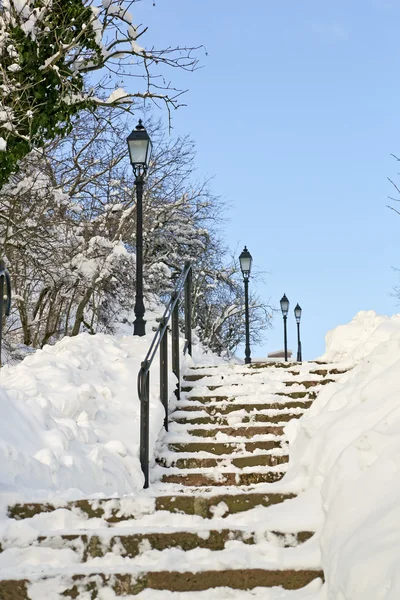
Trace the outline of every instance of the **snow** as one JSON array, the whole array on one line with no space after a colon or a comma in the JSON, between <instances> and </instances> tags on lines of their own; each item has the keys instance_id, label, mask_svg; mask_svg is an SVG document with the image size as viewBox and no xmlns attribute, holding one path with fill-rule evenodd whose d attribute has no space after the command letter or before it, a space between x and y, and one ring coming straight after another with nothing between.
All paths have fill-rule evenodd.
<instances>
[{"instance_id":1,"label":"snow","mask_svg":"<svg viewBox=\"0 0 400 600\"><path fill-rule=\"evenodd\" d=\"M33 576L39 564L45 563L50 579L30 584L31 599L59 600L71 573L133 573L164 569L205 571L209 569L251 568L324 568L326 584L316 581L298 592L258 589L247 593L223 588L180 595L146 589L135 598L202 600L206 599L327 600L397 600L400 594L399 521L400 489L400 414L399 391L400 353L400 315L385 317L370 311L359 313L351 322L328 333L326 351L321 359L331 365L300 365L291 390L295 392L311 369L337 368L340 373L329 375L336 383L318 387L319 396L301 418L283 424L290 443L290 462L267 470L288 471L281 481L256 486L259 493L299 493L297 498L266 508L260 506L240 514L230 514L226 502L215 505L211 520L197 515L167 513L155 510L154 494L194 494L200 491L179 485L158 482L162 467L152 469L154 482L149 492L141 491L143 481L138 458L139 403L136 394L137 372L153 333L143 338L82 334L37 352L15 367L4 367L0 373L0 483L2 507L13 494L25 499L48 498L56 502L57 510L22 521L4 520L0 522L3 552L0 556L2 576ZM159 553L144 544L134 562L128 561L116 547L112 553L80 563L82 548L37 546L37 536L76 532L96 534L107 540L116 533L163 532L167 518L169 531L194 531L206 539L211 529L229 528L257 534L257 545L248 547L232 539L222 552L197 548L187 553L175 547ZM206 385L221 386L214 392L198 383L190 394L231 397L232 387L246 378L246 395L241 396L240 403L275 403L283 385L281 369L261 369L250 375L246 366L228 364L194 345L194 362L205 366L198 372L209 375ZM162 433L163 412L157 394L157 375L151 393L151 451L163 441L195 441L201 439L190 435L190 428L172 422L169 433ZM66 498L115 496L107 502L104 518L88 518L62 507ZM289 534L301 530L318 532L308 542L298 547L282 548L268 532L279 531ZM105 519L115 508L130 517L111 526ZM222 460L218 468L195 470L219 477L229 465ZM245 456L244 438L237 436L237 456ZM114 591L106 588L98 596L104 600L115 599ZM236 489L220 486L217 494L234 494ZM215 439L233 441L222 429ZM179 411L189 399L173 403ZM276 415L278 411L263 409L264 414ZM284 454L284 447L272 453Z\"/></svg>"},{"instance_id":2,"label":"snow","mask_svg":"<svg viewBox=\"0 0 400 600\"><path fill-rule=\"evenodd\" d=\"M329 600L394 600L400 596L400 560L399 553L400 527L399 513L400 495L400 415L399 392L400 352L400 314L390 317L380 316L370 311L360 313L347 325L339 327L327 334L327 348L322 360L341 360L344 366L358 365L340 378L338 384L324 388L310 410L298 421L292 421L285 430L292 441L289 474L303 475L303 486L320 492L325 518L321 533L322 564L325 571Z\"/></svg>"},{"instance_id":3,"label":"snow","mask_svg":"<svg viewBox=\"0 0 400 600\"><path fill-rule=\"evenodd\" d=\"M144 338L129 336L118 338L101 334L94 336L82 334L74 338L65 338L54 346L46 346L14 367L4 367L0 374L0 402L2 417L0 424L0 490L15 491L46 496L51 493L67 496L77 494L125 494L143 488L143 479L138 458L139 436L139 403L136 391L137 373L153 334L151 330ZM151 408L151 449L162 426L163 410L157 395L158 377L152 381ZM157 362L153 368L157 374ZM174 385L173 376L169 382Z\"/></svg>"},{"instance_id":4,"label":"snow","mask_svg":"<svg viewBox=\"0 0 400 600\"><path fill-rule=\"evenodd\" d=\"M106 103L114 103L122 100L125 101L129 96L129 94L122 88L118 88L112 92L106 101Z\"/></svg>"}]
</instances>

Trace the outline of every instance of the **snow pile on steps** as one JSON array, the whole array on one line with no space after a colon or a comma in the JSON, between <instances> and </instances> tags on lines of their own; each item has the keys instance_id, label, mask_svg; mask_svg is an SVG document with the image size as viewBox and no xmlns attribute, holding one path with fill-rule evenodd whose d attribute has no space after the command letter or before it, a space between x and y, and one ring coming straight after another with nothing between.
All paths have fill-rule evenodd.
<instances>
[{"instance_id":1,"label":"snow pile on steps","mask_svg":"<svg viewBox=\"0 0 400 600\"><path fill-rule=\"evenodd\" d=\"M266 600L397 600L400 596L400 521L398 517L400 499L400 316L382 317L372 312L361 312L350 323L327 334L327 351L321 359L354 368L340 378L339 382L322 390L310 410L299 420L292 421L285 429L291 444L289 471L279 486L286 485L309 491L290 503L308 501L308 519L318 527L326 584L319 592L317 584L289 594L282 590L254 590L250 592L217 589L188 595L149 590L141 593L140 598L188 600L262 598ZM15 367L3 369L0 374L0 487L4 501L5 491L22 492L25 498L60 496L118 495L140 489L143 482L138 460L139 407L136 392L137 371L153 334L144 339L82 335L37 352ZM61 524L50 521L63 515L57 510L57 516L41 515L27 523L2 522L2 539L35 539L38 530L59 529ZM257 507L246 519L264 523L267 514L272 526L287 523L289 512L284 504L264 510ZM163 415L156 393L158 378L156 364L151 403L151 436L153 444L162 426ZM200 516L177 515L171 526L201 530L204 525ZM212 527L240 527L237 514L222 519L216 514ZM31 591L33 600L59 598L56 589L46 590L39 586ZM143 526L163 527L165 514L146 515ZM114 593L107 588L99 600L114 600ZM104 526L94 519L87 527L95 530ZM67 520L64 525L65 531L80 525ZM295 522L304 511L293 510L292 517ZM133 502L144 502L143 494Z\"/></svg>"},{"instance_id":2,"label":"snow pile on steps","mask_svg":"<svg viewBox=\"0 0 400 600\"><path fill-rule=\"evenodd\" d=\"M218 570L225 574L232 569L267 569L271 571L291 568L317 570L320 564L320 553L317 537L298 547L283 548L283 542L270 532L279 531L294 539L297 531L313 531L320 525L321 516L308 509L314 505L310 496L304 494L290 502L266 508L261 506L236 514L227 514L222 502L214 505L217 510L207 519L199 514L167 514L161 510L154 512L154 499L150 498L155 491L174 494L179 487L186 494L193 494L194 490L185 489L179 484L159 483L136 497L123 499L124 515L141 514L141 520L121 522L112 530L104 519L83 519L81 514L60 509L52 513L43 513L25 521L10 521L2 536L3 551L0 555L0 567L3 578L30 577L29 595L31 599L61 600L63 591L71 584L64 578L70 574L116 573L125 572L139 575L141 567L145 572L160 571L202 572ZM91 535L98 535L104 541L114 534L119 541L125 536L139 531L171 535L177 531L195 533L202 539L207 540L211 530L220 531L228 528L233 532L232 539L226 542L224 550L211 552L200 546L184 552L175 545L161 552L147 544L143 546L134 561L127 561L118 549L118 543L109 549L104 557L96 556L79 565L80 550L75 552L60 540L60 535L89 531ZM228 383L242 381L251 396L241 395L241 401L245 403L262 388L264 401L274 399L273 391L287 391L287 386L276 377L278 371L281 381L289 378L294 385L291 390L299 388L298 381L309 379L308 372L317 366L305 364L300 369L303 374L295 377L286 373L285 369L262 369L254 373L246 367L221 366L217 369L201 369L210 373L207 383L225 383L222 387L230 397L241 389ZM262 589L250 593L220 589L208 592L210 598L267 598L271 600L304 598L316 600L321 583L317 581L298 593ZM279 490L293 491L295 482L257 485L257 490L264 498ZM207 391L211 400L215 393L197 381L189 396ZM254 535L258 543L254 546L240 543L241 536L236 539L234 531L241 531L245 540ZM51 547L36 544L37 534L52 537ZM46 574L56 576L51 581L34 581L44 572L38 565L45 565ZM237 493L235 486L219 488L217 494ZM205 593L179 594L179 598L205 598ZM102 589L98 597L113 598L113 591ZM216 490L196 490L196 494L210 494L215 498ZM107 513L118 504L118 500L107 501ZM149 597L149 593L143 592L137 598ZM194 442L192 436L181 436ZM241 441L235 435L234 442ZM174 437L179 432L170 432ZM269 383L273 384L269 393Z\"/></svg>"},{"instance_id":3,"label":"snow pile on steps","mask_svg":"<svg viewBox=\"0 0 400 600\"><path fill-rule=\"evenodd\" d=\"M301 420L291 422L286 429L291 445L289 476L302 476L304 488L320 490L325 519L321 533L322 563L326 578L326 591L328 600L396 600L400 599L400 521L399 517L400 495L400 315L381 317L371 311L359 313L348 325L339 327L327 334L327 348L323 360L341 360L343 365L359 364L340 378L340 382L321 391L313 405Z\"/></svg>"}]
</instances>

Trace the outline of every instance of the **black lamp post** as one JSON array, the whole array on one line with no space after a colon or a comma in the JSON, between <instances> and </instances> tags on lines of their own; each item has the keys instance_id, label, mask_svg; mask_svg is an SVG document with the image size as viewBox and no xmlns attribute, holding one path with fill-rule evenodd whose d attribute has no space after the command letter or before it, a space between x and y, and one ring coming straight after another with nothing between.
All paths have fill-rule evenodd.
<instances>
[{"instance_id":1,"label":"black lamp post","mask_svg":"<svg viewBox=\"0 0 400 600\"><path fill-rule=\"evenodd\" d=\"M136 318L134 322L134 331L133 335L141 336L145 335L145 326L146 322L144 319L145 309L143 299L143 190L144 182L150 160L152 145L150 138L140 119L138 124L127 139L130 158L135 176L135 180L137 204L136 254L136 293L134 310Z\"/></svg>"},{"instance_id":2,"label":"black lamp post","mask_svg":"<svg viewBox=\"0 0 400 600\"><path fill-rule=\"evenodd\" d=\"M287 340L287 317L289 310L289 301L285 294L284 295L280 301L281 309L283 317L284 323L284 346L285 360L287 363L288 359Z\"/></svg>"},{"instance_id":3,"label":"black lamp post","mask_svg":"<svg viewBox=\"0 0 400 600\"><path fill-rule=\"evenodd\" d=\"M248 284L251 271L252 261L252 257L248 250L246 246L242 252L239 257L240 265L243 277L245 290L245 322L246 334L245 357L245 364L251 363L250 348L250 342L249 319L249 307Z\"/></svg>"},{"instance_id":4,"label":"black lamp post","mask_svg":"<svg viewBox=\"0 0 400 600\"><path fill-rule=\"evenodd\" d=\"M298 343L297 360L298 362L302 362L302 350L300 336L300 323L302 311L301 307L297 304L294 310L297 326Z\"/></svg>"}]
</instances>

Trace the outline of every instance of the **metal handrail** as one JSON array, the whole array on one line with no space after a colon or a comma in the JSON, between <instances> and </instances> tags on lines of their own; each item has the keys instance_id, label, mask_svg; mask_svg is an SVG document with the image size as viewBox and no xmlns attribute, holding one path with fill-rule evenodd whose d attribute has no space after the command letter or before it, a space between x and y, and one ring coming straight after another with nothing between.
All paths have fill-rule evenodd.
<instances>
[{"instance_id":1,"label":"metal handrail","mask_svg":"<svg viewBox=\"0 0 400 600\"><path fill-rule=\"evenodd\" d=\"M187 261L183 270L178 279L175 289L160 321L159 326L139 370L137 384L138 394L141 406L140 413L140 461L145 480L144 488L149 488L149 395L150 389L149 382L150 370L157 351L160 347L160 398L165 410L164 426L168 432L168 338L166 334L170 320L172 319L172 369L178 380L176 395L180 398L180 371L179 348L179 301L184 289L185 292L185 335L186 339L184 353L192 354L191 294L192 265Z\"/></svg>"},{"instance_id":2,"label":"metal handrail","mask_svg":"<svg viewBox=\"0 0 400 600\"><path fill-rule=\"evenodd\" d=\"M8 271L5 267L4 259L0 259L0 366L3 364L1 359L2 353L3 322L3 317L4 315L8 317L10 315L11 307L11 293L12 295L11 282L10 277ZM4 283L6 286L6 297L4 294ZM6 298L6 304L4 309L4 301Z\"/></svg>"}]
</instances>

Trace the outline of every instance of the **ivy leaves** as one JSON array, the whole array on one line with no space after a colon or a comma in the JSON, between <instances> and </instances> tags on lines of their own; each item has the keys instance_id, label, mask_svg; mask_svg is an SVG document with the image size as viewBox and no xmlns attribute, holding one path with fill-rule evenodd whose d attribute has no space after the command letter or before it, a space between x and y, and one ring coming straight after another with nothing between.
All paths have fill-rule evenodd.
<instances>
[{"instance_id":1,"label":"ivy leaves","mask_svg":"<svg viewBox=\"0 0 400 600\"><path fill-rule=\"evenodd\" d=\"M18 13L11 3L9 15L4 9L0 21L0 34L3 42L0 46L0 116L0 136L7 141L6 151L0 152L0 187L8 180L11 173L17 170L18 161L34 147L43 146L46 140L68 134L71 129L71 119L81 110L90 106L90 98L86 92L84 79L76 66L76 58L88 56L93 60L101 55L92 24L94 15L91 9L84 6L82 0L63 0L54 3L50 12L43 0L35 0L28 5L29 12ZM26 24L35 19L35 27L29 30Z\"/></svg>"}]
</instances>

